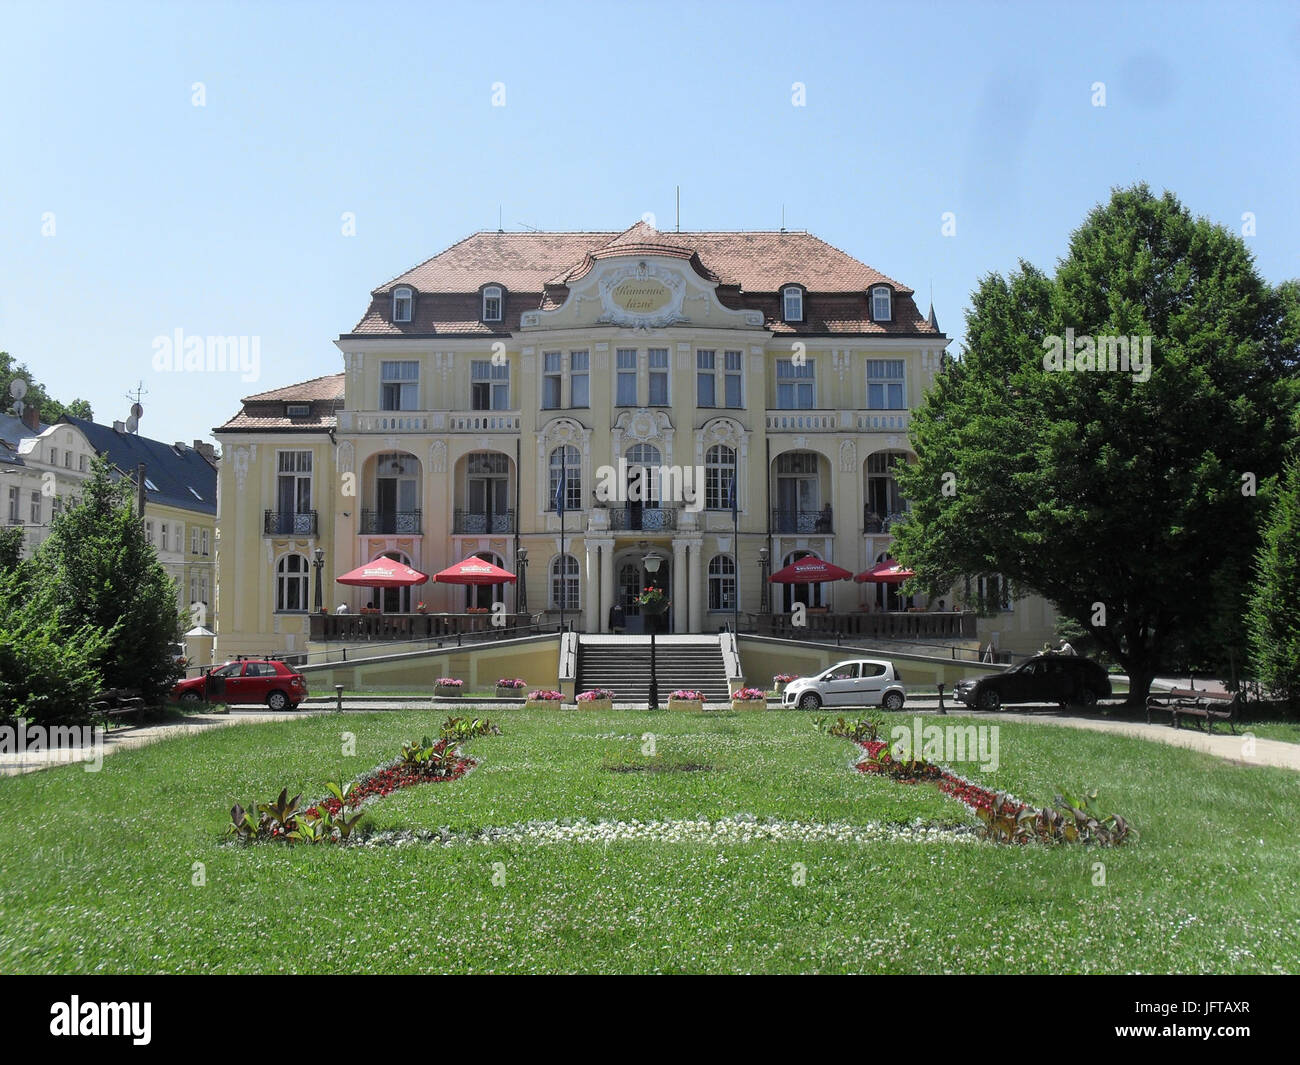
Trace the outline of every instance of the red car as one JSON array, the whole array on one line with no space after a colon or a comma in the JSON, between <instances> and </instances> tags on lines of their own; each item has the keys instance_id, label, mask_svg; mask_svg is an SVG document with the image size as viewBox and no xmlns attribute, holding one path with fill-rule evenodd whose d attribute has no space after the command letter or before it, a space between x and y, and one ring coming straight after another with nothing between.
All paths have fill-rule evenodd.
<instances>
[{"instance_id":1,"label":"red car","mask_svg":"<svg viewBox=\"0 0 1300 1065\"><path fill-rule=\"evenodd\" d=\"M202 701L232 704L264 703L274 712L295 707L307 697L308 690L305 677L277 659L253 658L229 662L200 676L180 681L172 690L172 697L187 703Z\"/></svg>"}]
</instances>

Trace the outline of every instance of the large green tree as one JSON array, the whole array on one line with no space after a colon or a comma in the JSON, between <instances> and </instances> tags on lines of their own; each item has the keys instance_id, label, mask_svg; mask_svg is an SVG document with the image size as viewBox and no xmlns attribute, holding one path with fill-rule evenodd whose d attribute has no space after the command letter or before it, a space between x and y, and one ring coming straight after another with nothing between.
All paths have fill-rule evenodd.
<instances>
[{"instance_id":1,"label":"large green tree","mask_svg":"<svg viewBox=\"0 0 1300 1065\"><path fill-rule=\"evenodd\" d=\"M93 421L93 410L86 400L77 398L67 405L49 395L44 385L37 381L25 365L16 361L9 353L0 351L0 408L7 412L12 411L14 401L10 389L11 382L16 378L22 378L27 384L27 390L23 398L23 404L37 407L41 421L47 424L52 423L65 414Z\"/></svg>"},{"instance_id":2,"label":"large green tree","mask_svg":"<svg viewBox=\"0 0 1300 1065\"><path fill-rule=\"evenodd\" d=\"M1086 217L1053 277L1024 262L1007 279L995 274L981 280L967 318L968 352L937 381L912 421L917 463L899 471L900 488L913 501L911 518L899 531L895 552L938 594L965 575L998 573L1052 601L1130 673L1132 701L1142 700L1158 670L1194 665L1225 670L1245 653L1244 600L1261 525L1259 496L1281 469L1298 349L1286 291L1271 288L1255 271L1249 251L1234 233L1190 214L1170 192L1158 197L1143 185L1119 191ZM1129 369L1057 371L1056 355L1088 355L1085 339L1120 337L1151 338L1149 366L1130 355Z\"/></svg>"},{"instance_id":3,"label":"large green tree","mask_svg":"<svg viewBox=\"0 0 1300 1065\"><path fill-rule=\"evenodd\" d=\"M1300 708L1300 449L1298 445L1275 493L1256 563L1256 578L1252 589L1248 619L1252 662L1261 685L1290 703L1293 709Z\"/></svg>"},{"instance_id":4,"label":"large green tree","mask_svg":"<svg viewBox=\"0 0 1300 1065\"><path fill-rule=\"evenodd\" d=\"M177 608L175 585L158 560L133 507L134 488L130 481L116 478L107 460L97 458L77 500L53 518L50 535L39 547L33 564L50 583L52 597L72 624L88 624L109 637L99 664L105 688L138 688L148 701L157 702L166 695L179 673L172 660L169 644L179 639L184 622Z\"/></svg>"}]
</instances>

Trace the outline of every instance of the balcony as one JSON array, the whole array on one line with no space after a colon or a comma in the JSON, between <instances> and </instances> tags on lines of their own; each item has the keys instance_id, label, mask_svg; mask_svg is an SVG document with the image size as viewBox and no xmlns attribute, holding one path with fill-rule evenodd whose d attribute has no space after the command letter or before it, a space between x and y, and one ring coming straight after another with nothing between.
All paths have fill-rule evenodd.
<instances>
[{"instance_id":1,"label":"balcony","mask_svg":"<svg viewBox=\"0 0 1300 1065\"><path fill-rule=\"evenodd\" d=\"M405 511L384 511L362 510L359 532L363 534L394 535L422 535L422 509Z\"/></svg>"},{"instance_id":2,"label":"balcony","mask_svg":"<svg viewBox=\"0 0 1300 1065\"><path fill-rule=\"evenodd\" d=\"M612 507L608 509L609 529L616 531L629 531L648 532L677 530L678 507L651 507L643 506L638 508L626 507Z\"/></svg>"},{"instance_id":3,"label":"balcony","mask_svg":"<svg viewBox=\"0 0 1300 1065\"><path fill-rule=\"evenodd\" d=\"M793 534L798 533L821 534L829 534L833 532L833 512L830 507L817 510L773 509L771 513L771 528L774 533Z\"/></svg>"},{"instance_id":4,"label":"balcony","mask_svg":"<svg viewBox=\"0 0 1300 1065\"><path fill-rule=\"evenodd\" d=\"M263 536L282 536L313 537L317 535L317 511L285 512L266 510L264 513Z\"/></svg>"},{"instance_id":5,"label":"balcony","mask_svg":"<svg viewBox=\"0 0 1300 1065\"><path fill-rule=\"evenodd\" d=\"M767 410L766 415L766 428L768 433L849 432L906 432L910 424L910 411L905 409L891 410Z\"/></svg>"},{"instance_id":6,"label":"balcony","mask_svg":"<svg viewBox=\"0 0 1300 1065\"><path fill-rule=\"evenodd\" d=\"M863 514L864 526L864 534L890 534L895 526L904 521L907 516L907 512L895 512L882 517L868 505L865 505Z\"/></svg>"},{"instance_id":7,"label":"balcony","mask_svg":"<svg viewBox=\"0 0 1300 1065\"><path fill-rule=\"evenodd\" d=\"M453 534L512 533L515 527L515 510L508 510L494 513L476 512L458 508L454 512Z\"/></svg>"},{"instance_id":8,"label":"balcony","mask_svg":"<svg viewBox=\"0 0 1300 1065\"><path fill-rule=\"evenodd\" d=\"M519 433L521 418L520 412L493 411L452 412L448 411L380 411L340 410L337 415L339 432L370 433L424 432L473 433Z\"/></svg>"}]
</instances>

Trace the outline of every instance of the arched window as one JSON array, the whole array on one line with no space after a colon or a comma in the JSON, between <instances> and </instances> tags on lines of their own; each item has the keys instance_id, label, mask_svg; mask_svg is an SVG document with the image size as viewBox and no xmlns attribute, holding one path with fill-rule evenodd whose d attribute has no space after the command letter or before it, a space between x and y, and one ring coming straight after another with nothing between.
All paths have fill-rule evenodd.
<instances>
[{"instance_id":1,"label":"arched window","mask_svg":"<svg viewBox=\"0 0 1300 1065\"><path fill-rule=\"evenodd\" d=\"M907 503L900 493L895 477L895 468L907 461L905 453L898 451L881 451L870 454L867 459L866 510L864 517L864 529L868 532L889 532L892 523L901 519L907 508Z\"/></svg>"},{"instance_id":2,"label":"arched window","mask_svg":"<svg viewBox=\"0 0 1300 1065\"><path fill-rule=\"evenodd\" d=\"M710 510L729 510L731 506L730 495L732 479L737 476L736 455L734 450L724 445L718 444L710 447L706 452L705 475L705 509ZM737 497L738 508L741 503Z\"/></svg>"},{"instance_id":3,"label":"arched window","mask_svg":"<svg viewBox=\"0 0 1300 1065\"><path fill-rule=\"evenodd\" d=\"M645 443L633 445L626 453L627 469L627 495L628 503L633 506L638 504L654 508L659 507L661 501L660 492L661 453L656 446Z\"/></svg>"},{"instance_id":4,"label":"arched window","mask_svg":"<svg viewBox=\"0 0 1300 1065\"><path fill-rule=\"evenodd\" d=\"M802 287L795 285L783 287L782 294L783 320L789 323L795 323L804 321L804 293Z\"/></svg>"},{"instance_id":5,"label":"arched window","mask_svg":"<svg viewBox=\"0 0 1300 1065\"><path fill-rule=\"evenodd\" d=\"M736 564L730 555L716 555L710 561L708 567L708 598L710 611L733 610L735 605L736 587Z\"/></svg>"},{"instance_id":6,"label":"arched window","mask_svg":"<svg viewBox=\"0 0 1300 1065\"><path fill-rule=\"evenodd\" d=\"M583 510L580 455L577 447L570 445L563 445L551 451L549 467L549 485L547 511L557 511L557 494L562 478L565 486L565 495L564 504L565 510Z\"/></svg>"},{"instance_id":7,"label":"arched window","mask_svg":"<svg viewBox=\"0 0 1300 1065\"><path fill-rule=\"evenodd\" d=\"M299 554L289 554L281 558L277 564L276 573L276 612L305 612L308 608L309 565L306 556Z\"/></svg>"},{"instance_id":8,"label":"arched window","mask_svg":"<svg viewBox=\"0 0 1300 1065\"><path fill-rule=\"evenodd\" d=\"M887 322L892 320L892 294L890 288L886 286L877 286L872 289L872 319L877 322Z\"/></svg>"},{"instance_id":9,"label":"arched window","mask_svg":"<svg viewBox=\"0 0 1300 1065\"><path fill-rule=\"evenodd\" d=\"M393 290L393 321L397 323L408 323L412 320L413 298L413 288L402 286Z\"/></svg>"},{"instance_id":10,"label":"arched window","mask_svg":"<svg viewBox=\"0 0 1300 1065\"><path fill-rule=\"evenodd\" d=\"M488 286L483 289L483 299L482 316L484 322L501 322L503 317L503 292L500 286Z\"/></svg>"},{"instance_id":11,"label":"arched window","mask_svg":"<svg viewBox=\"0 0 1300 1065\"><path fill-rule=\"evenodd\" d=\"M554 609L577 610L579 606L579 567L576 558L568 554L557 556L552 562L550 572L550 607Z\"/></svg>"}]
</instances>

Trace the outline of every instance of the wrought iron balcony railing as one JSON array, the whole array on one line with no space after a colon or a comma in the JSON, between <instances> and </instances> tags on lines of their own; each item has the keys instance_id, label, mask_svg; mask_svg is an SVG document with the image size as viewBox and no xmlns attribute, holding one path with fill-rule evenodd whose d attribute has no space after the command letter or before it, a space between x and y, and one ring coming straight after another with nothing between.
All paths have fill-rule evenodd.
<instances>
[{"instance_id":1,"label":"wrought iron balcony railing","mask_svg":"<svg viewBox=\"0 0 1300 1065\"><path fill-rule=\"evenodd\" d=\"M677 530L678 508L641 506L642 507L610 507L608 512L609 516L609 527L616 531L644 531Z\"/></svg>"},{"instance_id":2,"label":"wrought iron balcony railing","mask_svg":"<svg viewBox=\"0 0 1300 1065\"><path fill-rule=\"evenodd\" d=\"M805 510L776 508L771 511L772 530L778 533L818 533L829 534L833 532L833 512L829 506L818 510Z\"/></svg>"},{"instance_id":3,"label":"wrought iron balcony railing","mask_svg":"<svg viewBox=\"0 0 1300 1065\"><path fill-rule=\"evenodd\" d=\"M887 534L892 532L894 527L906 519L907 515L906 510L899 512L892 512L882 517L867 504L864 508L864 532L868 534Z\"/></svg>"},{"instance_id":4,"label":"wrought iron balcony railing","mask_svg":"<svg viewBox=\"0 0 1300 1065\"><path fill-rule=\"evenodd\" d=\"M511 533L515 527L515 513L513 509L491 513L481 512L457 508L454 513L453 533L458 534L495 533Z\"/></svg>"},{"instance_id":5,"label":"wrought iron balcony railing","mask_svg":"<svg viewBox=\"0 0 1300 1065\"><path fill-rule=\"evenodd\" d=\"M388 511L361 510L360 532L364 534L393 535L420 535L422 531L422 510Z\"/></svg>"},{"instance_id":6,"label":"wrought iron balcony railing","mask_svg":"<svg viewBox=\"0 0 1300 1065\"><path fill-rule=\"evenodd\" d=\"M264 522L263 531L265 536L315 536L317 532L317 514L316 510L289 512L266 510L264 514Z\"/></svg>"}]
</instances>

